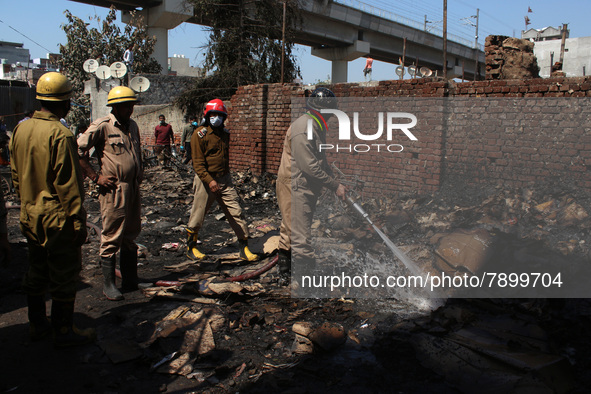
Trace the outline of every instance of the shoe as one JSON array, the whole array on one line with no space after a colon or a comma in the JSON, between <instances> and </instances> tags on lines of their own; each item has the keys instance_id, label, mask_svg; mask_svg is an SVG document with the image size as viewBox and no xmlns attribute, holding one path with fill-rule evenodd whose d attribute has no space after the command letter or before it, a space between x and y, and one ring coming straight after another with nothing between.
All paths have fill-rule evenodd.
<instances>
[{"instance_id":1,"label":"shoe","mask_svg":"<svg viewBox=\"0 0 591 394\"><path fill-rule=\"evenodd\" d=\"M199 261L205 259L206 255L202 253L194 246L190 247L187 247L187 254L186 252L187 257L191 259L192 260Z\"/></svg>"},{"instance_id":2,"label":"shoe","mask_svg":"<svg viewBox=\"0 0 591 394\"><path fill-rule=\"evenodd\" d=\"M249 249L247 243L248 243L248 239L243 239L245 240L240 240L240 251L239 255L242 260L251 262L256 261L260 258L259 257L258 255L252 253Z\"/></svg>"},{"instance_id":3,"label":"shoe","mask_svg":"<svg viewBox=\"0 0 591 394\"><path fill-rule=\"evenodd\" d=\"M94 342L96 338L96 334L95 330L90 328L86 329L80 329L73 324L74 301L60 301L54 299L52 303L51 323L53 328L54 340L54 346L58 348L63 348L88 344Z\"/></svg>"},{"instance_id":4,"label":"shoe","mask_svg":"<svg viewBox=\"0 0 591 394\"><path fill-rule=\"evenodd\" d=\"M189 259L194 260L198 260L196 261L202 260L207 256L201 252L197 248L198 241L197 238L197 233L192 230L187 228L187 250L186 255Z\"/></svg>"},{"instance_id":5,"label":"shoe","mask_svg":"<svg viewBox=\"0 0 591 394\"><path fill-rule=\"evenodd\" d=\"M54 331L54 346L57 348L64 348L84 345L92 343L96 340L96 334L95 330L91 328L81 329L73 325L70 327L63 326L58 329Z\"/></svg>"},{"instance_id":6,"label":"shoe","mask_svg":"<svg viewBox=\"0 0 591 394\"><path fill-rule=\"evenodd\" d=\"M106 298L112 301L119 301L125 299L121 293L117 288L115 282L115 273L116 255L114 255L109 258L101 257L102 270L104 279L103 292Z\"/></svg>"}]
</instances>

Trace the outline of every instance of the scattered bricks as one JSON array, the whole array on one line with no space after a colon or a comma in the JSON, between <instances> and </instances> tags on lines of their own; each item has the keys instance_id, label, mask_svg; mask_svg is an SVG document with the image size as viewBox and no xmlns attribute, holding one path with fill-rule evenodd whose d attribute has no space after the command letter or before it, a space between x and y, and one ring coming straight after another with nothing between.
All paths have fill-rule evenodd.
<instances>
[{"instance_id":1,"label":"scattered bricks","mask_svg":"<svg viewBox=\"0 0 591 394\"><path fill-rule=\"evenodd\" d=\"M314 352L314 348L313 344L311 340L303 336L296 334L294 341L291 348L291 352L295 354L311 354Z\"/></svg>"},{"instance_id":2,"label":"scattered bricks","mask_svg":"<svg viewBox=\"0 0 591 394\"><path fill-rule=\"evenodd\" d=\"M297 322L293 324L292 329L293 332L302 336L308 337L313 330L313 326L312 323L308 322Z\"/></svg>"}]
</instances>

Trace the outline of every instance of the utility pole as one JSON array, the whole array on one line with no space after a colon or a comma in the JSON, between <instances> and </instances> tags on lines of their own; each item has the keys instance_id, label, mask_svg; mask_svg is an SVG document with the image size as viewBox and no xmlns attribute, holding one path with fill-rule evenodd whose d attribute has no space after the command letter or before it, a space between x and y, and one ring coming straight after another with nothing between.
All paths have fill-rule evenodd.
<instances>
[{"instance_id":1,"label":"utility pole","mask_svg":"<svg viewBox=\"0 0 591 394\"><path fill-rule=\"evenodd\" d=\"M475 47L474 45L475 51L475 63L474 78L475 82L478 78L478 71L479 67L478 60L478 39L479 19L479 10L477 7L476 19L476 23L475 42Z\"/></svg>"},{"instance_id":2,"label":"utility pole","mask_svg":"<svg viewBox=\"0 0 591 394\"><path fill-rule=\"evenodd\" d=\"M281 64L281 76L280 81L282 85L284 82L284 68L285 46L285 35L286 13L286 0L284 0L283 3L283 15L282 36L282 43Z\"/></svg>"},{"instance_id":3,"label":"utility pole","mask_svg":"<svg viewBox=\"0 0 591 394\"><path fill-rule=\"evenodd\" d=\"M561 70L564 70L563 63L564 60L565 44L567 29L567 24L563 24L562 29L561 47L560 50L560 59L559 61L561 66Z\"/></svg>"},{"instance_id":4,"label":"utility pole","mask_svg":"<svg viewBox=\"0 0 591 394\"><path fill-rule=\"evenodd\" d=\"M443 75L444 79L447 79L447 0L443 0Z\"/></svg>"},{"instance_id":5,"label":"utility pole","mask_svg":"<svg viewBox=\"0 0 591 394\"><path fill-rule=\"evenodd\" d=\"M479 27L479 9L477 8L476 14L462 19L468 25L475 27L475 31L474 54L474 60L475 64L474 75L474 81L476 81L478 77L478 69L479 65L478 60L478 43L479 33L478 35ZM471 20L475 19L475 21Z\"/></svg>"},{"instance_id":6,"label":"utility pole","mask_svg":"<svg viewBox=\"0 0 591 394\"><path fill-rule=\"evenodd\" d=\"M408 38L404 37L403 42L402 60L402 64L400 64L404 67L405 66L406 48L407 43L407 39Z\"/></svg>"}]
</instances>

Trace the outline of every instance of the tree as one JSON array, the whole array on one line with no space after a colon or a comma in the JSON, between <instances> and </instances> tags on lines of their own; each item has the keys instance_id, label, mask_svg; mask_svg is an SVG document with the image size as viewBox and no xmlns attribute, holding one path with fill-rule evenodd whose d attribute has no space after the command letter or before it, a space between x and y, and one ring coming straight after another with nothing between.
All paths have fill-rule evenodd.
<instances>
[{"instance_id":1,"label":"tree","mask_svg":"<svg viewBox=\"0 0 591 394\"><path fill-rule=\"evenodd\" d=\"M72 100L74 104L67 119L72 124L78 124L81 120L90 119L89 98L83 94L84 88L84 82L90 78L82 67L85 60L90 59L96 59L102 65L109 65L117 61L122 61L124 52L133 43L135 73L157 73L161 72L161 67L156 60L150 57L154 49L156 38L148 36L147 29L142 17L132 11L130 21L125 27L123 32L115 23L117 10L112 6L101 24L101 18L95 15L90 21L96 21L101 28L89 27L91 23L86 23L81 19L73 15L68 10L64 12L69 23L61 25L62 30L66 33L67 41L65 45L60 45L61 58L58 62L60 69L73 83L74 92Z\"/></svg>"},{"instance_id":2,"label":"tree","mask_svg":"<svg viewBox=\"0 0 591 394\"><path fill-rule=\"evenodd\" d=\"M204 64L205 76L195 80L194 85L177 98L176 104L191 113L196 113L200 105L214 98L229 99L240 85L281 82L282 35L283 31L283 1L272 0L188 0L194 7L196 15L208 26L210 32ZM301 21L297 0L285 0L286 12L283 81L291 81L301 75L293 51L293 41L294 31Z\"/></svg>"}]
</instances>

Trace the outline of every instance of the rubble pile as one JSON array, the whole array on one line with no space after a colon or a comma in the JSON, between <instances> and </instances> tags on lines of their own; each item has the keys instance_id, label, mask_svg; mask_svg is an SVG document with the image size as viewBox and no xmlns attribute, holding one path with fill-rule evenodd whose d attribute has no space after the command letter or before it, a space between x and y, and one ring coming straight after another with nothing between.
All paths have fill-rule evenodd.
<instances>
[{"instance_id":1,"label":"rubble pile","mask_svg":"<svg viewBox=\"0 0 591 394\"><path fill-rule=\"evenodd\" d=\"M412 197L396 199L380 198L367 198L360 203L386 235L404 249L414 261L426 270L452 272L458 271L475 273L485 265L505 260L518 264L525 264L554 255L557 263L566 259L587 260L591 258L591 223L588 210L591 205L590 197L576 193L539 191L528 189L515 190L499 190L477 202L465 205L457 201L450 201L445 198L445 192L437 193L430 197ZM329 249L338 250L349 256L374 255L375 260L385 254L392 257L382 241L360 216L351 209L337 204L332 201L319 209L319 217L312 227L319 249L325 252ZM361 259L361 264L367 264L367 259Z\"/></svg>"},{"instance_id":2,"label":"rubble pile","mask_svg":"<svg viewBox=\"0 0 591 394\"><path fill-rule=\"evenodd\" d=\"M485 41L485 51L486 73L485 77L487 80L500 79L524 79L539 78L539 67L533 52L534 44L528 40L496 35L489 35Z\"/></svg>"}]
</instances>

